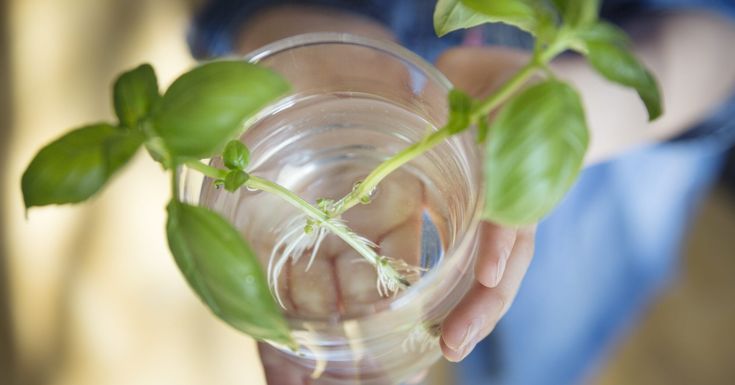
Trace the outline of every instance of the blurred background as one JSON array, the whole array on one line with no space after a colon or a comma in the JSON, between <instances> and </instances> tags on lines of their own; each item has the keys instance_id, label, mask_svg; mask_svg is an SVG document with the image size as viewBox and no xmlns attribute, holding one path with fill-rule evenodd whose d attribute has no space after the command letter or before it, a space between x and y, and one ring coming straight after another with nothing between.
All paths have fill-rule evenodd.
<instances>
[{"instance_id":1,"label":"blurred background","mask_svg":"<svg viewBox=\"0 0 735 385\"><path fill-rule=\"evenodd\" d=\"M185 39L190 17L201 1L187 0L3 0L0 8L0 203L0 385L123 384L262 384L262 375L252 341L216 320L196 299L179 274L167 250L163 230L167 186L161 170L141 156L96 199L81 206L34 209L25 220L19 183L22 171L39 147L77 124L112 118L110 86L117 73L145 61L154 64L162 86L168 85L176 75L193 64ZM723 183L709 197L692 224L679 277L620 338L608 361L598 369L589 384L735 384L735 187ZM436 384L448 383L450 365L440 364L434 376Z\"/></svg>"}]
</instances>

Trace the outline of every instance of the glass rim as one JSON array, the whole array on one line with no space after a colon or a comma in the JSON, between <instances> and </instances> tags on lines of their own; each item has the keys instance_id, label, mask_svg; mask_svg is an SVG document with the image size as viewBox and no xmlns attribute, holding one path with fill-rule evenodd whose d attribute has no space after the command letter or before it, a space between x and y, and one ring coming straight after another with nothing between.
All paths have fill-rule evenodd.
<instances>
[{"instance_id":1,"label":"glass rim","mask_svg":"<svg viewBox=\"0 0 735 385\"><path fill-rule=\"evenodd\" d=\"M301 34L289 37L270 43L247 54L242 59L252 63L258 63L264 58L268 57L293 48L313 45L334 44L347 44L363 46L367 48L379 50L409 62L428 74L435 81L448 90L454 87L443 73L415 53L392 41L374 39L346 33L330 32L316 32Z\"/></svg>"},{"instance_id":2,"label":"glass rim","mask_svg":"<svg viewBox=\"0 0 735 385\"><path fill-rule=\"evenodd\" d=\"M452 83L435 67L413 52L392 41L373 39L346 33L328 32L318 32L297 35L285 38L268 44L240 57L248 62L256 64L269 57L292 49L316 45L335 44L355 45L383 52L418 68L432 81L434 81L448 93L453 87ZM426 287L438 280L451 265L441 262L436 269L430 270L428 274L413 285L401 293L383 309L373 314L367 314L340 320L340 323L355 320L365 321L392 312L398 311L421 296ZM446 255L472 247L481 219L482 200L480 190L473 193L475 200L474 204L468 203L467 208L470 217L463 232L457 238L450 249L446 250ZM334 323L327 320L299 317L286 317L294 321L308 321L312 326L321 325L327 327L334 326ZM455 139L468 134L468 131L453 137ZM482 181L479 181L479 188L482 189ZM367 338L376 338L375 334ZM475 142L470 140L471 146Z\"/></svg>"}]
</instances>

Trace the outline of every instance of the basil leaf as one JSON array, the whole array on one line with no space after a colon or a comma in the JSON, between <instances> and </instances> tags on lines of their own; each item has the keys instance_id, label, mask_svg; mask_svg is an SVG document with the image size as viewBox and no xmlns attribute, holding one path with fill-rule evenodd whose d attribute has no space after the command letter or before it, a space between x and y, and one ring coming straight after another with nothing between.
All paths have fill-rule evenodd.
<instances>
[{"instance_id":1,"label":"basil leaf","mask_svg":"<svg viewBox=\"0 0 735 385\"><path fill-rule=\"evenodd\" d=\"M169 88L164 95L153 117L154 128L174 157L206 158L221 150L225 143L242 130L244 120L258 111L287 91L289 87L283 78L271 71L243 61L218 61L204 64L179 77Z\"/></svg>"},{"instance_id":2,"label":"basil leaf","mask_svg":"<svg viewBox=\"0 0 735 385\"><path fill-rule=\"evenodd\" d=\"M140 132L135 131L131 132L120 132L119 127L117 132L103 143L103 151L108 177L128 163L140 147L144 144L145 136Z\"/></svg>"},{"instance_id":3,"label":"basil leaf","mask_svg":"<svg viewBox=\"0 0 735 385\"><path fill-rule=\"evenodd\" d=\"M144 119L149 115L152 109L160 98L156 76L153 68L148 64L144 64L132 70L124 73L116 80L113 89L113 98L114 108L121 125L128 128L135 128Z\"/></svg>"},{"instance_id":4,"label":"basil leaf","mask_svg":"<svg viewBox=\"0 0 735 385\"><path fill-rule=\"evenodd\" d=\"M586 55L593 68L604 77L613 82L635 89L644 103L648 112L649 120L654 120L662 114L662 105L659 85L654 77L632 53L629 49L630 41L625 32L610 23L598 22L577 30L577 37L581 42L575 49Z\"/></svg>"},{"instance_id":5,"label":"basil leaf","mask_svg":"<svg viewBox=\"0 0 735 385\"><path fill-rule=\"evenodd\" d=\"M658 84L653 76L628 49L621 45L602 41L586 41L587 57L593 68L604 77L613 82L635 89L645 105L650 121L654 120L662 114L661 97Z\"/></svg>"},{"instance_id":6,"label":"basil leaf","mask_svg":"<svg viewBox=\"0 0 735 385\"><path fill-rule=\"evenodd\" d=\"M559 29L558 20L557 16L553 7L548 7L543 3L535 5L534 9L535 13L535 28L533 32L537 40L537 45L541 42L543 46L547 46L551 44L556 40Z\"/></svg>"},{"instance_id":7,"label":"basil leaf","mask_svg":"<svg viewBox=\"0 0 735 385\"><path fill-rule=\"evenodd\" d=\"M577 36L585 42L601 42L613 44L617 44L625 46L629 46L630 40L627 34L620 28L610 23L599 21L601 22L594 23L587 26L581 27L577 31Z\"/></svg>"},{"instance_id":8,"label":"basil leaf","mask_svg":"<svg viewBox=\"0 0 735 385\"><path fill-rule=\"evenodd\" d=\"M80 128L70 132L41 149L35 156L22 176L21 185L26 208L51 204L77 203L88 199L101 189L113 174L130 160L143 141L143 136L138 132L126 132L105 123L101 123Z\"/></svg>"},{"instance_id":9,"label":"basil leaf","mask_svg":"<svg viewBox=\"0 0 735 385\"><path fill-rule=\"evenodd\" d=\"M600 0L554 0L553 2L561 15L564 23L573 27L592 24L597 21L600 7Z\"/></svg>"},{"instance_id":10,"label":"basil leaf","mask_svg":"<svg viewBox=\"0 0 735 385\"><path fill-rule=\"evenodd\" d=\"M227 191L234 192L247 182L249 178L248 174L241 170L231 170L226 176L224 180L224 186Z\"/></svg>"},{"instance_id":11,"label":"basil leaf","mask_svg":"<svg viewBox=\"0 0 735 385\"><path fill-rule=\"evenodd\" d=\"M486 189L484 218L505 225L518 225L534 223L543 217L558 203L574 182L581 168L588 143L588 133L583 109L578 93L567 84L554 80L549 80L533 86L516 95L504 106L490 128L490 135L485 146L485 175Z\"/></svg>"},{"instance_id":12,"label":"basil leaf","mask_svg":"<svg viewBox=\"0 0 735 385\"><path fill-rule=\"evenodd\" d=\"M468 95L463 92L456 89L451 89L448 95L449 109L449 116L447 124L448 131L452 134L458 133L468 128L470 124L470 114L472 109L473 101Z\"/></svg>"},{"instance_id":13,"label":"basil leaf","mask_svg":"<svg viewBox=\"0 0 735 385\"><path fill-rule=\"evenodd\" d=\"M438 0L435 9L433 17L435 32L440 37L459 29L464 29L491 22L500 22L512 25L530 32L534 32L536 23L534 9L527 2L522 0L500 1L465 0Z\"/></svg>"},{"instance_id":14,"label":"basil leaf","mask_svg":"<svg viewBox=\"0 0 735 385\"><path fill-rule=\"evenodd\" d=\"M265 276L256 256L237 230L219 215L205 208L172 201L168 206L167 236L169 245L175 260L190 286L215 315L233 327L250 335L259 340L265 339L286 344L291 344L290 330L268 287Z\"/></svg>"},{"instance_id":15,"label":"basil leaf","mask_svg":"<svg viewBox=\"0 0 735 385\"><path fill-rule=\"evenodd\" d=\"M231 140L226 146L222 154L223 161L226 167L233 170L242 170L248 166L250 154L248 148L243 143L238 140Z\"/></svg>"}]
</instances>

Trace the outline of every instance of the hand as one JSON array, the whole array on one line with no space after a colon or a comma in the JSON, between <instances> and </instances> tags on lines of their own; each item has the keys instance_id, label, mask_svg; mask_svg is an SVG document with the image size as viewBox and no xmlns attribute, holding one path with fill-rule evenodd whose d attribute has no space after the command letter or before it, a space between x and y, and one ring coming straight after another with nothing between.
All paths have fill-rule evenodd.
<instances>
[{"instance_id":1,"label":"hand","mask_svg":"<svg viewBox=\"0 0 735 385\"><path fill-rule=\"evenodd\" d=\"M287 360L283 355L270 345L263 343L258 343L258 350L265 375L267 385L304 385L308 383L310 375L309 372Z\"/></svg>"},{"instance_id":2,"label":"hand","mask_svg":"<svg viewBox=\"0 0 735 385\"><path fill-rule=\"evenodd\" d=\"M483 223L481 229L481 244L475 267L475 282L467 294L445 320L442 326L441 348L446 358L451 361L460 361L468 355L477 343L489 334L511 305L532 258L534 246L535 226L518 229L505 228L489 223ZM477 47L461 47L446 51L437 61L436 65L450 80L455 86L476 98L485 96L518 70L528 59L527 53L507 48Z\"/></svg>"},{"instance_id":3,"label":"hand","mask_svg":"<svg viewBox=\"0 0 735 385\"><path fill-rule=\"evenodd\" d=\"M490 333L499 319L503 316L512 302L533 256L535 226L515 230L484 222L481 226L481 244L475 268L476 281L470 290L460 303L445 320L440 344L446 358L451 361L458 361L464 358L480 340ZM318 380L310 379L311 372L291 362L274 348L261 342L258 347L266 378L267 384L296 385L317 384ZM421 373L416 379L418 383L425 373Z\"/></svg>"},{"instance_id":4,"label":"hand","mask_svg":"<svg viewBox=\"0 0 735 385\"><path fill-rule=\"evenodd\" d=\"M477 329L461 350L469 351L476 341L488 333L510 304L528 265L532 253L533 229L511 230L483 223L481 253L476 266L478 282L445 321L442 348L449 359L458 360L467 352L459 351L471 323ZM330 242L328 237L320 251L324 258L318 258L310 270L305 269L308 258L301 258L297 264L288 267L279 287L288 312L311 317L325 317L336 312L348 317L380 310L383 302L375 289L375 270L367 263L353 263L361 258L341 241ZM419 205L431 206L415 197L424 196L421 181L401 178L400 183L387 183L396 175L388 177L382 186L384 193L368 206L358 206L345 213L345 218L353 229L363 236L377 240L384 254L399 256L412 266L419 263L420 249L404 240L420 238L423 209ZM310 379L311 373L294 364L272 348L261 344L260 352L268 383L283 385L319 384L323 379ZM350 170L345 170L344 186L330 186L334 191L349 192L356 177L348 175ZM259 255L268 256L273 243L254 242ZM482 84L492 84L498 77L482 78ZM381 370L377 366L368 369L376 375ZM499 69L509 69L510 65L498 66ZM378 226L375 221L376 217L381 218ZM486 90L470 90L470 92L482 92ZM390 191L391 186L401 186ZM472 323L480 318L482 322ZM486 67L484 74L490 73ZM309 276L319 276L315 280Z\"/></svg>"},{"instance_id":5,"label":"hand","mask_svg":"<svg viewBox=\"0 0 735 385\"><path fill-rule=\"evenodd\" d=\"M376 268L365 261L348 245L331 234L322 242L318 257L308 270L309 256L300 258L295 264L287 263L279 283L280 296L289 315L314 319L332 319L336 316L348 319L376 313L385 309L393 300L393 296L381 297L376 288ZM432 195L423 193L427 188L421 179L398 173L387 176L381 185L380 191L369 205L357 205L342 216L355 232L377 242L382 254L401 259L413 266L421 266L421 241L426 216L430 216L442 239L449 239L449 228L443 216L436 213L431 202ZM366 356L351 364L359 368L358 373L365 378L346 378L342 381L334 377L344 372L339 363L328 365L326 375L312 380L311 362L292 358L262 343L259 349L267 381L272 385L285 385L354 384L369 377L371 383L378 383L385 370L386 358ZM364 168L342 167L340 178L330 179L329 188L337 197L349 193L353 187L353 182L364 175ZM263 231L263 236L254 236L252 244L258 255L268 258L274 243L268 236L275 225L268 225L268 218L249 222ZM314 184L301 193L306 199L313 200L320 196L323 186ZM282 219L274 209L266 213L274 223L281 223ZM244 204L280 207L263 200L254 200ZM394 384L396 379L386 375L384 384ZM245 233L253 234L256 230L246 228ZM262 195L262 199L270 199L270 195ZM418 383L419 377L408 379Z\"/></svg>"},{"instance_id":6,"label":"hand","mask_svg":"<svg viewBox=\"0 0 735 385\"><path fill-rule=\"evenodd\" d=\"M441 346L443 353L448 360L455 362L462 360L471 352L475 345L492 331L499 320L508 310L516 294L533 256L534 246L535 226L518 229L505 228L489 223L483 223L481 227L481 243L475 267L475 281L467 294L445 320L442 326Z\"/></svg>"}]
</instances>

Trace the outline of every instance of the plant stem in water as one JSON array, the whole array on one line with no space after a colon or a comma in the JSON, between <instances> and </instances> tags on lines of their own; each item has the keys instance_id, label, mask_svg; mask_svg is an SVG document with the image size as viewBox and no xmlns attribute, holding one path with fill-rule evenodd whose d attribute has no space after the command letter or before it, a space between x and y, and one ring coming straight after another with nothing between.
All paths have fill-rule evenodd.
<instances>
[{"instance_id":1,"label":"plant stem in water","mask_svg":"<svg viewBox=\"0 0 735 385\"><path fill-rule=\"evenodd\" d=\"M391 264L387 263L385 257L379 256L371 246L362 238L357 235L341 222L330 216L320 209L312 205L287 188L279 184L260 177L250 175L244 186L249 188L274 194L302 212L306 216L336 235L355 250L366 260L378 269L380 276L388 280L392 287L399 288L404 288L408 286L408 281ZM226 176L227 171L203 163L197 160L185 162L186 166L214 179L221 179Z\"/></svg>"}]
</instances>

